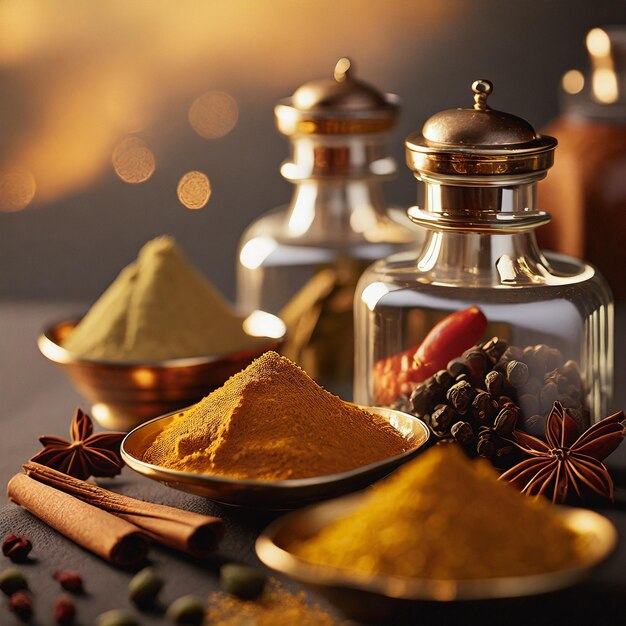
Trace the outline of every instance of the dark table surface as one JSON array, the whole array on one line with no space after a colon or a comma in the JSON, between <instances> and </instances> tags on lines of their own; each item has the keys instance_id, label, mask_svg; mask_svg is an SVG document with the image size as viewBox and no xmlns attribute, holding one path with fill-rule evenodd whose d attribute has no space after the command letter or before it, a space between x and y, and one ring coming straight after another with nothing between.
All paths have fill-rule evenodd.
<instances>
[{"instance_id":1,"label":"dark table surface","mask_svg":"<svg viewBox=\"0 0 626 626\"><path fill-rule=\"evenodd\" d=\"M62 373L37 353L36 338L44 324L82 309L81 304L4 303L0 307L0 480L4 485L19 469L21 464L40 448L37 437L45 433L65 436L75 406L90 407L73 389ZM454 624L589 624L626 625L626 539L626 492L618 489L616 506L600 511L616 524L621 539L616 552L589 579L570 590L526 599L456 605L421 604L415 608L408 622L430 626ZM111 608L131 608L126 591L132 572L117 569L73 544L22 509L8 502L3 493L0 514L0 540L10 533L24 534L33 541L33 563L20 566L28 578L34 596L35 614L31 624L53 626L52 605L61 590L51 574L58 569L76 569L83 575L87 593L76 599L79 626L95 625L97 615ZM159 547L151 548L150 561L167 581L161 596L164 605L184 594L193 593L204 599L219 587L216 574L219 561L233 560L259 565L254 552L254 539L274 515L223 507L201 498L176 491L144 478L126 467L120 477L99 484L131 496L222 517L226 524L226 534L215 559L200 562ZM619 475L626 474L626 447L625 443L611 458L609 464ZM626 391L619 381L624 368L618 348L616 406L626 405ZM168 623L159 612L138 614L141 624L157 626ZM0 625L9 626L20 623L6 608L6 598L0 598ZM617 347L626 347L624 323L618 325ZM290 589L298 590L298 585L282 580ZM307 590L312 601L325 602ZM0 564L0 571L10 565L7 559Z\"/></svg>"}]
</instances>

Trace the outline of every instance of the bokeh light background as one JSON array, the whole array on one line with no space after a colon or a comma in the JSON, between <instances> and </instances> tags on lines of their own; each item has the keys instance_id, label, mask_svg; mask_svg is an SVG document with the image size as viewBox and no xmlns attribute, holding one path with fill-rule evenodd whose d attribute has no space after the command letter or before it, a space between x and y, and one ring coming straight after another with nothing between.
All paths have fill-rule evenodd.
<instances>
[{"instance_id":1,"label":"bokeh light background","mask_svg":"<svg viewBox=\"0 0 626 626\"><path fill-rule=\"evenodd\" d=\"M539 128L557 113L559 81L568 69L585 69L585 34L594 26L626 22L626 3L622 0L385 0L100 0L1 0L0 9L0 293L3 299L94 299L149 238L166 232L175 236L192 259L228 297L233 297L236 245L243 228L260 213L288 201L291 189L278 172L288 153L287 141L274 130L273 105L304 81L331 75L336 59L345 55L354 59L357 75L382 89L399 94L405 104L389 149L400 165L398 178L386 187L387 197L396 204L411 205L415 195L414 181L403 163L402 139L438 109L471 105L469 86L475 78L487 77L495 83L492 105L522 115ZM568 79L574 90L581 76L573 72Z\"/></svg>"}]
</instances>

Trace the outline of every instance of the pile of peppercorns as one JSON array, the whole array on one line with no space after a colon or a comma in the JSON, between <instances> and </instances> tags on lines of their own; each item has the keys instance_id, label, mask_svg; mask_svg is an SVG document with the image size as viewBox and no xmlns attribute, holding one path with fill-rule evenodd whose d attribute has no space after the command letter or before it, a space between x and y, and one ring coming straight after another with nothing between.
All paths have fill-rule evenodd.
<instances>
[{"instance_id":1,"label":"pile of peppercorns","mask_svg":"<svg viewBox=\"0 0 626 626\"><path fill-rule=\"evenodd\" d=\"M266 585L266 578L264 574L252 567L235 563L226 563L220 567L220 585L225 592L243 600L254 600L262 594ZM13 568L0 570L0 591L5 593L9 598L7 607L21 622L30 622L34 612L32 598L27 580L20 570ZM128 597L140 611L154 610L158 603L158 596L164 584L164 580L157 575L153 568L147 567L139 572L131 579L128 589ZM194 595L186 595L174 600L166 610L165 617L171 624L200 625L205 621L205 607L203 602ZM11 534L2 542L2 553L13 562L23 563L28 561L32 546L30 540L25 537ZM54 624L61 626L71 626L75 623L76 611L74 600L68 594L62 594L55 601L53 607ZM122 609L114 609L101 614L97 619L98 626L139 626L139 622L132 612ZM71 570L59 570L52 575L64 590L74 594L83 594L84 590L82 578L78 572Z\"/></svg>"},{"instance_id":2,"label":"pile of peppercorns","mask_svg":"<svg viewBox=\"0 0 626 626\"><path fill-rule=\"evenodd\" d=\"M438 441L455 440L472 456L478 455L490 459L496 467L507 468L520 460L517 449L508 440L517 428L544 439L546 418L556 400L567 408L582 432L589 423L589 414L583 406L583 389L577 364L573 361L566 361L559 350L543 344L521 348L509 345L502 339L493 338L468 350L460 357L452 360L445 370L441 370L415 387L410 396L401 396L393 407L424 419Z\"/></svg>"}]
</instances>

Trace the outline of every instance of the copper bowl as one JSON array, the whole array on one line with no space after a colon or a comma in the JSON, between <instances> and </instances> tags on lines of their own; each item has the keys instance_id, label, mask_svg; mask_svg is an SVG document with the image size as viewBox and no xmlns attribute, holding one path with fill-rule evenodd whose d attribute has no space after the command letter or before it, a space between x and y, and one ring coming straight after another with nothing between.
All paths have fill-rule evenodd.
<instances>
[{"instance_id":1,"label":"copper bowl","mask_svg":"<svg viewBox=\"0 0 626 626\"><path fill-rule=\"evenodd\" d=\"M269 339L254 349L229 354L173 359L150 363L135 363L77 358L61 346L62 339L78 324L77 320L59 322L47 328L38 338L38 347L44 356L61 367L79 393L92 403L92 415L99 424L108 429L127 431L154 417L177 410L195 403L215 389L223 385L229 377L237 373L266 351L279 349L282 339Z\"/></svg>"},{"instance_id":2,"label":"copper bowl","mask_svg":"<svg viewBox=\"0 0 626 626\"><path fill-rule=\"evenodd\" d=\"M569 587L589 576L593 569L611 554L617 543L617 531L608 519L591 510L562 507L558 507L558 514L568 528L578 535L582 550L580 563L575 567L533 575L461 580L443 580L408 578L339 569L307 562L295 555L292 546L313 536L329 524L354 512L363 502L367 494L359 493L305 508L277 519L256 540L256 552L261 562L278 573L310 586L338 607L348 616L361 622L373 622L398 623L392 619L422 614L424 623L475 623L473 606L477 600L490 600L495 611L494 600L503 603L508 599L545 594ZM450 615L450 621L441 618Z\"/></svg>"}]
</instances>

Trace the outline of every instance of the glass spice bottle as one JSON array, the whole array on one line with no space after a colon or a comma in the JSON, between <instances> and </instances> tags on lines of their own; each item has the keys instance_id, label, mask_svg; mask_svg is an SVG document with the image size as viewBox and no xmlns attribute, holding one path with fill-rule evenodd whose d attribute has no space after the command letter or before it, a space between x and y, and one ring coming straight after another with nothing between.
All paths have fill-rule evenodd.
<instances>
[{"instance_id":1,"label":"glass spice bottle","mask_svg":"<svg viewBox=\"0 0 626 626\"><path fill-rule=\"evenodd\" d=\"M626 264L626 247L623 243L626 221L626 26L615 26L608 28L594 28L587 35L586 42L591 69L586 75L572 69L563 76L561 100L562 114L548 124L545 130L559 140L559 155L551 175L538 186L541 206L551 213L553 220L539 235L540 244L550 249L588 259L602 271L618 300L626 299L626 282L623 269Z\"/></svg>"},{"instance_id":2,"label":"glass spice bottle","mask_svg":"<svg viewBox=\"0 0 626 626\"><path fill-rule=\"evenodd\" d=\"M362 275L355 297L356 341L355 402L367 405L391 405L424 418L438 438L453 438L503 467L510 449L505 440L516 427L544 437L546 417L556 399L569 407L581 430L607 414L613 384L613 307L611 294L602 276L591 266L574 258L541 252L536 242L535 229L549 221L550 216L536 207L536 185L552 165L557 140L536 133L529 123L515 116L491 109L486 102L493 85L483 79L473 83L474 108L443 111L430 118L419 132L406 140L407 161L419 182L418 205L407 211L412 220L429 231L419 253L401 253L375 263Z\"/></svg>"},{"instance_id":3,"label":"glass spice bottle","mask_svg":"<svg viewBox=\"0 0 626 626\"><path fill-rule=\"evenodd\" d=\"M419 236L403 210L387 207L380 185L395 174L395 161L385 154L384 144L399 112L399 100L395 95L383 93L354 77L350 61L344 58L336 64L333 78L306 82L291 97L279 102L274 110L278 131L291 139L291 158L281 166L281 175L296 186L291 202L264 215L251 224L243 234L238 254L237 282L238 306L245 314L260 310L279 315L287 324L287 339L282 352L300 365L321 384L338 393L349 390L353 377L353 297L359 276L369 264L415 241Z\"/></svg>"}]
</instances>

